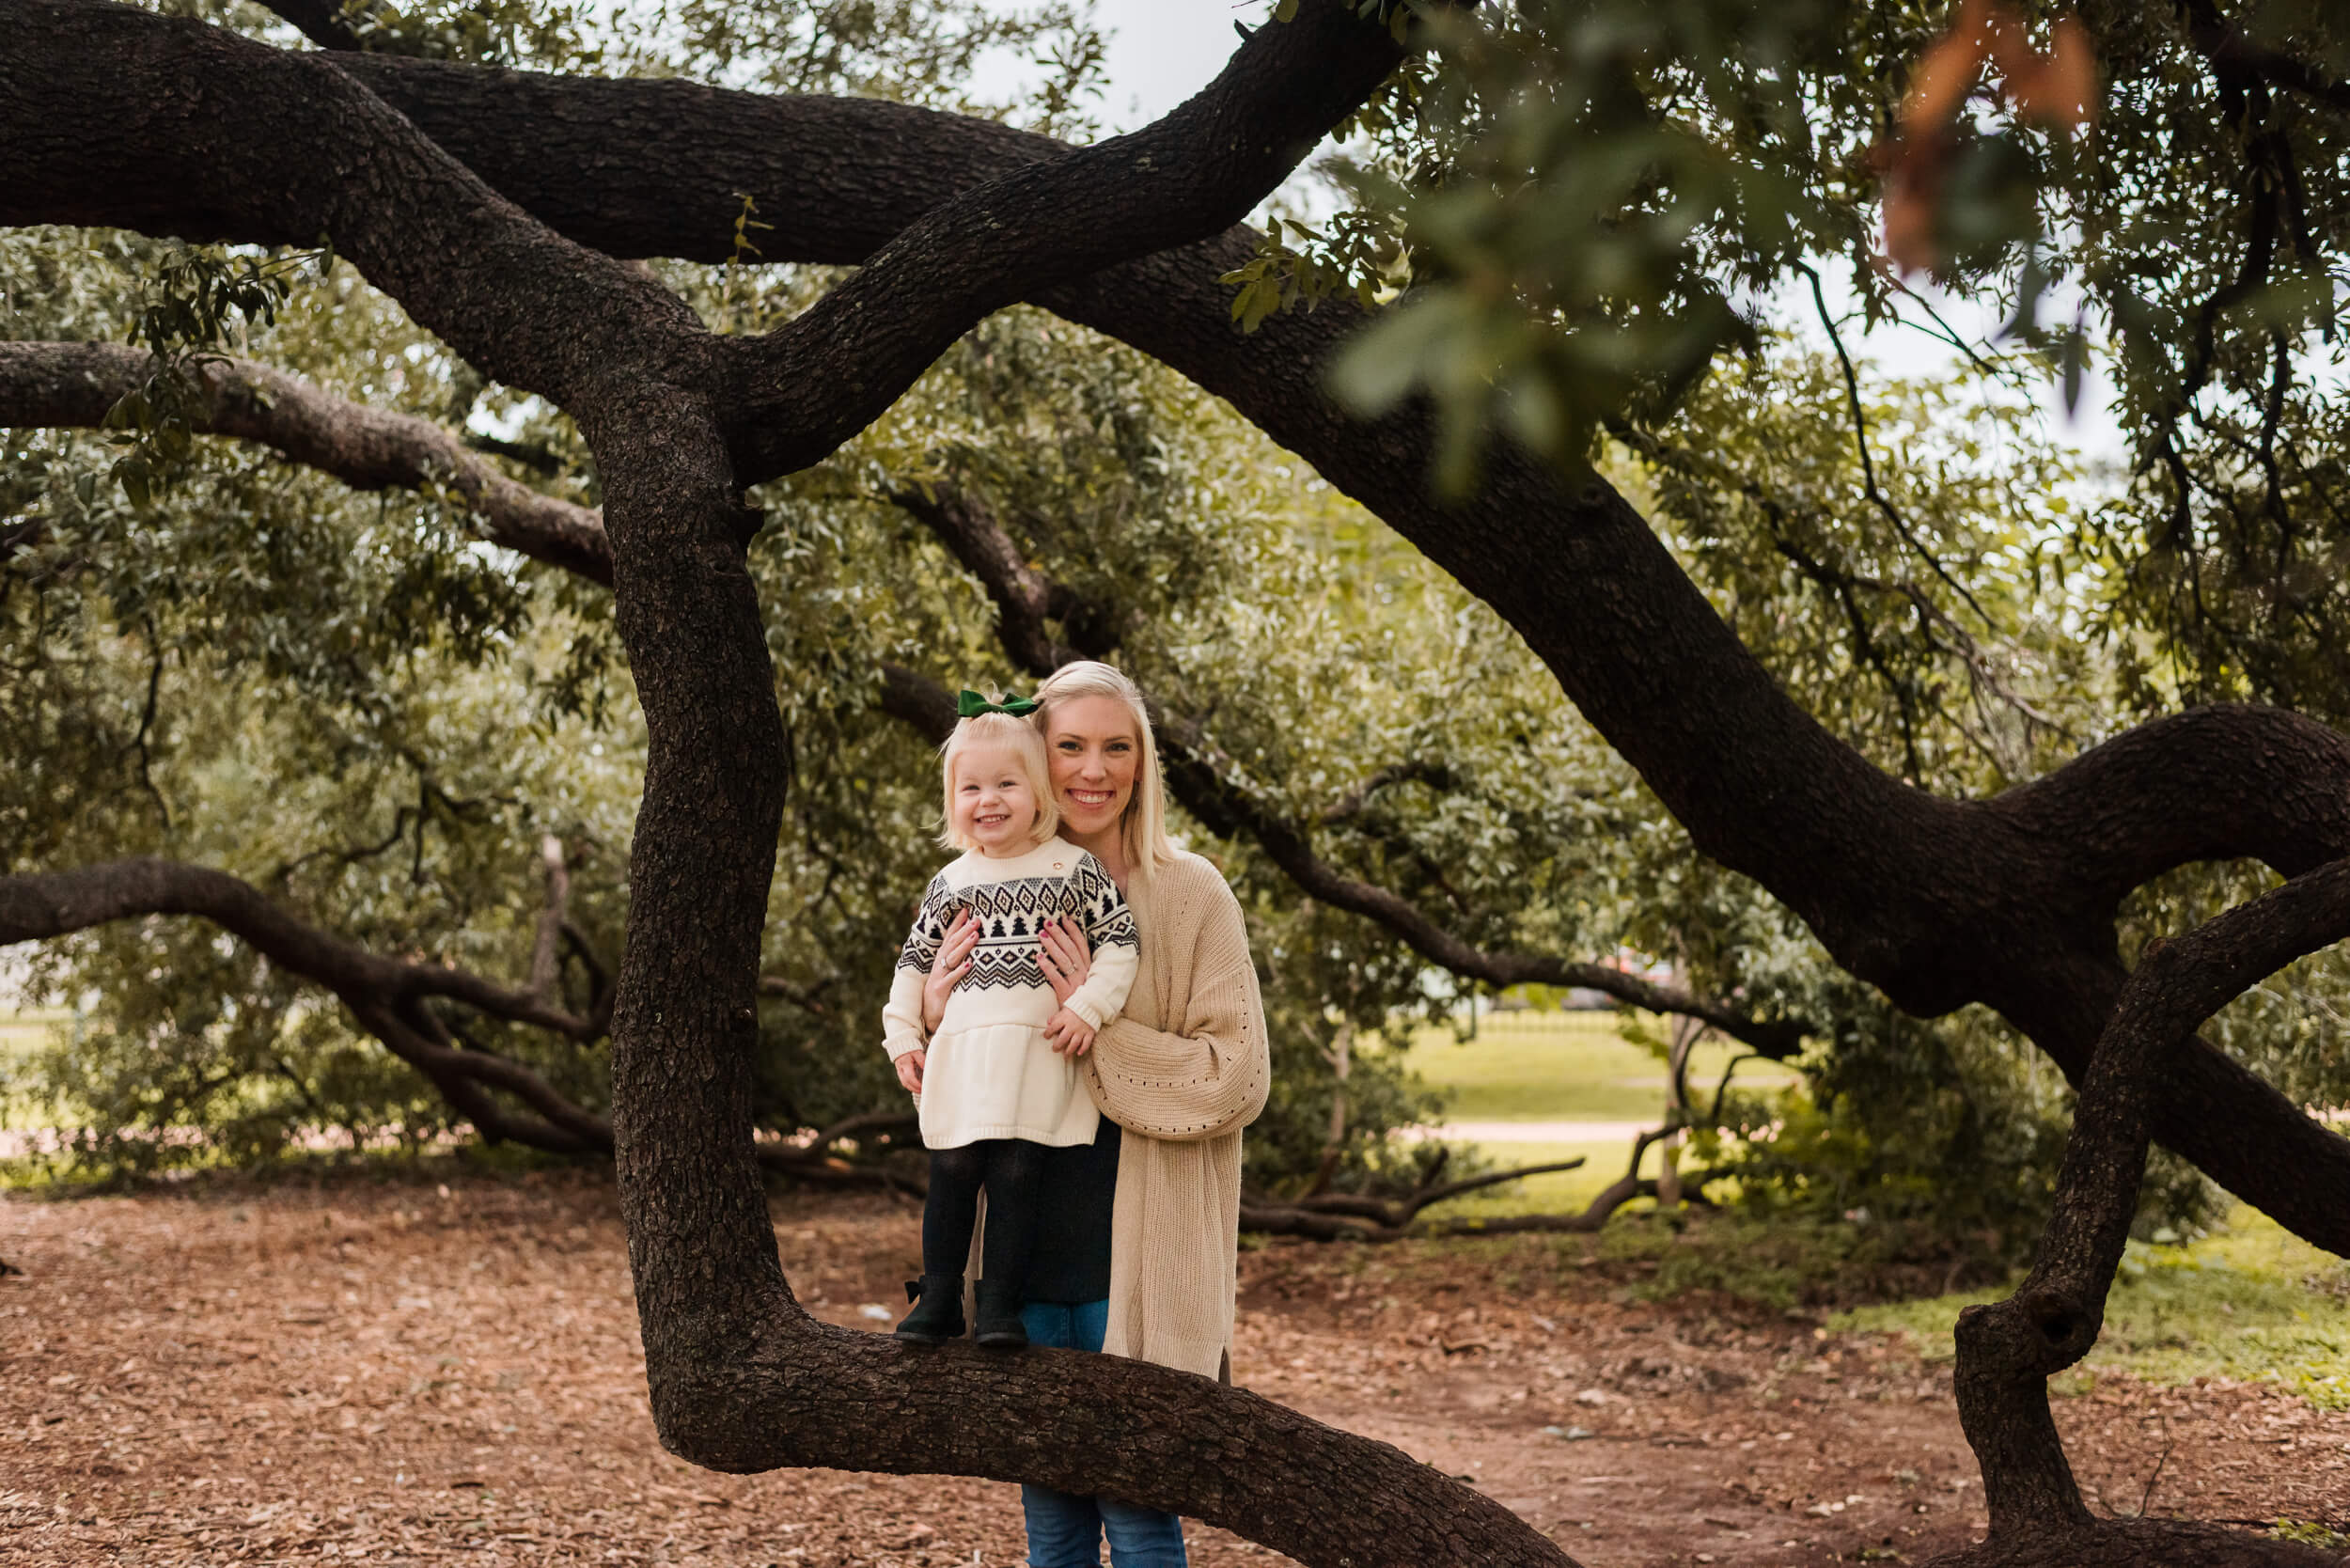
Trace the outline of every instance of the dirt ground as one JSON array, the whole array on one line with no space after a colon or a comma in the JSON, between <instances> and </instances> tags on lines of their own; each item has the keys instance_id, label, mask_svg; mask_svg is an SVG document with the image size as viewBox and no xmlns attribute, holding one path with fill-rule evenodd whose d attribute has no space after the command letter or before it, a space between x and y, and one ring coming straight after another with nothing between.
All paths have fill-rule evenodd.
<instances>
[{"instance_id":1,"label":"dirt ground","mask_svg":"<svg viewBox=\"0 0 2350 1568\"><path fill-rule=\"evenodd\" d=\"M211 1182L130 1198L0 1200L0 1258L24 1272L0 1278L0 1561L31 1565L251 1562L603 1563L1000 1568L1022 1561L1016 1491L993 1482L810 1470L740 1479L700 1472L660 1451L651 1435L616 1201L609 1183L578 1174L439 1182L358 1177L322 1184ZM1596 1568L1912 1561L1982 1531L1980 1486L1941 1369L1921 1366L1898 1344L1823 1333L1810 1317L1691 1302L1636 1304L1581 1240L1516 1239L1373 1248L1279 1245L1245 1254L1235 1372L1250 1388L1473 1481ZM2350 1419L2254 1385L2154 1388L2110 1377L2057 1408L2085 1489L2101 1509L2253 1521L2350 1517ZM795 1289L831 1322L883 1328L918 1247L916 1210L886 1199L784 1196L774 1204L778 1243ZM1204 1568L1287 1561L1229 1534L1193 1525L1191 1560Z\"/></svg>"}]
</instances>

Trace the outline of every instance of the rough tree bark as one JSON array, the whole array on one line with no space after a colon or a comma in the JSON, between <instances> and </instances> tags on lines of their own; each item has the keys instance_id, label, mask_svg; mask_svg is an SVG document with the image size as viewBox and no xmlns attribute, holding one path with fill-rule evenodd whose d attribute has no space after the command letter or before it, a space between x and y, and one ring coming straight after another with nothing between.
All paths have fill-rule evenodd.
<instances>
[{"instance_id":1,"label":"rough tree bark","mask_svg":"<svg viewBox=\"0 0 2350 1568\"><path fill-rule=\"evenodd\" d=\"M1254 236L1238 229L1053 284L1028 279L1027 299L1142 349L1217 394L1421 548L1520 631L1580 710L1640 773L1708 855L1761 883L1802 917L1841 964L1923 1017L1979 1001L2006 1014L2076 1082L2125 979L2112 934L2119 902L2144 881L2188 861L2255 857L2290 875L2350 851L2350 745L2332 730L2276 710L2211 708L2148 724L2044 779L1987 801L1943 801L1881 773L1797 708L1731 634L1629 504L1590 473L1564 478L1517 452L1498 451L1475 499L1449 507L1432 499L1430 411L1415 404L1373 423L1352 421L1323 392L1320 368L1364 315L1342 299L1236 334L1217 276L1253 254ZM760 241L771 259L861 262L931 210L995 177L1058 155L1059 144L987 122L873 101L761 97L675 82L585 81L410 60L337 55L337 59L499 193L560 232L610 255L727 260L742 191L777 226ZM2350 1144L2218 1052L2199 1044L2166 1064L2157 1089L2154 1136L2309 1241L2350 1255ZM44 175L38 159L0 195L0 221L75 221L172 228L190 237L304 244L312 232L124 175L125 187Z\"/></svg>"},{"instance_id":2,"label":"rough tree bark","mask_svg":"<svg viewBox=\"0 0 2350 1568\"><path fill-rule=\"evenodd\" d=\"M1982 1466L1992 1527L1984 1544L1939 1560L1945 1568L2016 1568L2042 1561L2107 1568L2173 1563L2336 1563L2339 1555L2181 1521L2099 1520L2082 1500L2048 1407L2045 1379L2085 1356L2099 1337L2106 1301L2128 1237L2150 1142L2150 1115L2164 1059L2227 1001L2292 961L2350 936L2350 861L2337 859L2174 940L2154 945L2133 973L2092 1057L2060 1172L2055 1207L2029 1274L2005 1301L1965 1309L1958 1321L1955 1391L1964 1430Z\"/></svg>"},{"instance_id":3,"label":"rough tree bark","mask_svg":"<svg viewBox=\"0 0 2350 1568\"><path fill-rule=\"evenodd\" d=\"M782 1274L753 1152L750 1110L760 936L782 808L785 748L755 595L744 557L746 483L822 456L889 401L985 309L1126 254L1104 246L1177 244L1231 223L1397 64L1400 46L1347 0L1308 0L1290 24L1260 28L1211 86L1151 130L936 203L830 299L771 337L715 343L651 278L559 236L496 194L325 55L282 54L219 30L91 0L17 0L0 35L0 119L14 157L0 222L88 222L200 236L263 231L331 236L339 254L488 375L550 398L576 418L603 476L619 629L632 659L650 742L631 869L632 913L613 1022L616 1158L656 1421L666 1445L697 1464L734 1470L798 1465L970 1473L1107 1494L1222 1523L1311 1564L1566 1563L1564 1554L1508 1511L1402 1454L1198 1377L1136 1362L1044 1351L1010 1360L957 1345L925 1351L815 1323L795 1302Z\"/></svg>"}]
</instances>

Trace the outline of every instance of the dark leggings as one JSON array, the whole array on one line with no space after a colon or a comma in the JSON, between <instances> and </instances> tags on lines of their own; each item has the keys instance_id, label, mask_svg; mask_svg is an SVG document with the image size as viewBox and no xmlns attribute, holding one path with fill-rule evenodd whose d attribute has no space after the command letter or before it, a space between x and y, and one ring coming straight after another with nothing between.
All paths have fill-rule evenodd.
<instances>
[{"instance_id":1,"label":"dark leggings","mask_svg":"<svg viewBox=\"0 0 2350 1568\"><path fill-rule=\"evenodd\" d=\"M1039 1189L1047 1152L1043 1145L1022 1139L987 1139L930 1152L930 1181L923 1225L923 1267L925 1274L959 1276L965 1272L973 1236L979 1193L986 1190L989 1209L983 1249L983 1277L1002 1288L1016 1289L1025 1283L1035 1245Z\"/></svg>"}]
</instances>

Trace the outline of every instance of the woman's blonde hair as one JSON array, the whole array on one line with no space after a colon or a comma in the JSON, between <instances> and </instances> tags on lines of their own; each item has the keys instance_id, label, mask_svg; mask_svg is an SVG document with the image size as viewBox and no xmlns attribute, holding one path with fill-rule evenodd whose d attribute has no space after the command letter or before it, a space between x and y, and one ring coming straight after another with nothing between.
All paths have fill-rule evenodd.
<instances>
[{"instance_id":1,"label":"woman's blonde hair","mask_svg":"<svg viewBox=\"0 0 2350 1568\"><path fill-rule=\"evenodd\" d=\"M1138 737L1140 758L1134 791L1120 820L1121 843L1131 876L1147 881L1154 871L1171 863L1176 852L1166 831L1163 778L1152 729L1141 691L1131 679L1112 666L1095 661L1077 661L1062 666L1044 681L1034 696L1041 707L1034 717L1042 742L1057 703L1094 697L1111 698L1126 706Z\"/></svg>"},{"instance_id":2,"label":"woman's blonde hair","mask_svg":"<svg viewBox=\"0 0 2350 1568\"><path fill-rule=\"evenodd\" d=\"M958 755L975 746L1001 746L1013 753L1037 802L1031 846L1043 844L1057 832L1060 814L1052 788L1046 748L1042 732L1026 720L998 712L960 719L940 748L944 821L938 841L944 847L965 851L978 850L978 843L956 830L954 808L954 767Z\"/></svg>"}]
</instances>

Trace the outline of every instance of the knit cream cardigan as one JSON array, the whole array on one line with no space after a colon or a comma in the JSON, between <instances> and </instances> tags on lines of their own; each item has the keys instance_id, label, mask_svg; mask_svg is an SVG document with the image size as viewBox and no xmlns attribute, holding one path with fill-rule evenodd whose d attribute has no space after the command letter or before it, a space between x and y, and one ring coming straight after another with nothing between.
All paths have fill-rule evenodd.
<instances>
[{"instance_id":1,"label":"knit cream cardigan","mask_svg":"<svg viewBox=\"0 0 2350 1568\"><path fill-rule=\"evenodd\" d=\"M1239 902L1214 866L1196 855L1181 852L1147 880L1133 877L1126 894L1140 934L1140 964L1123 1011L1103 1027L1083 1064L1083 1078L1100 1110L1125 1129L1115 1189L1109 1313L1104 1350L1211 1376L1228 1375L1235 1308L1242 1129L1262 1111L1270 1085L1270 1059L1262 1004Z\"/></svg>"}]
</instances>

